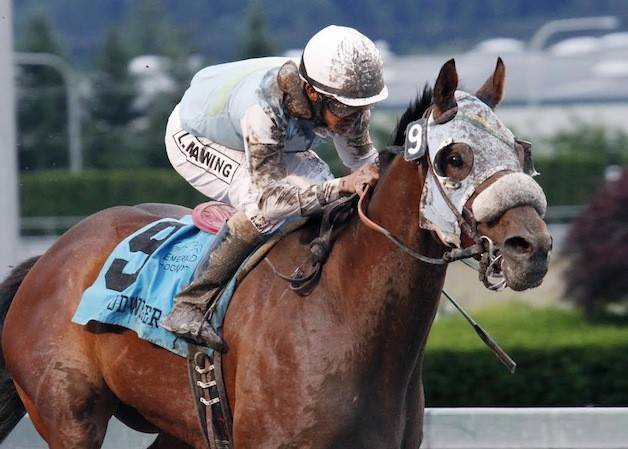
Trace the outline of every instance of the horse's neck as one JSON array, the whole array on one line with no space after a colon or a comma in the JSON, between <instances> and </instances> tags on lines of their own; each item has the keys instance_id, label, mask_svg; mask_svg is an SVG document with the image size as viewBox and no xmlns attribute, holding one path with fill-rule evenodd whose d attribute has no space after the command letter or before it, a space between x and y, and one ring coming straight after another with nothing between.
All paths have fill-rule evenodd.
<instances>
[{"instance_id":1,"label":"horse's neck","mask_svg":"<svg viewBox=\"0 0 628 449\"><path fill-rule=\"evenodd\" d=\"M407 254L382 235L368 228L356 219L338 242L340 249L336 260L338 264L340 297L354 311L360 311L369 326L379 326L385 332L394 332L399 335L387 335L392 339L409 339L422 346L434 316L445 276L445 267L420 262ZM368 206L367 215L415 251L430 257L441 257L443 250L442 245L428 232L420 228L418 222L419 206L424 177L425 169L404 161L398 156L383 174Z\"/></svg>"}]
</instances>

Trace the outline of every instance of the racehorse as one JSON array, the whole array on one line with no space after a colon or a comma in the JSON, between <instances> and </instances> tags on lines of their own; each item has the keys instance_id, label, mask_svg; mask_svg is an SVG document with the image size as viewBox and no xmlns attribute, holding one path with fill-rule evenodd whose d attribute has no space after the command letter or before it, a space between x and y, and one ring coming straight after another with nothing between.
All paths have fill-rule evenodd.
<instances>
[{"instance_id":1,"label":"racehorse","mask_svg":"<svg viewBox=\"0 0 628 449\"><path fill-rule=\"evenodd\" d=\"M487 259L493 270L502 272L509 287L519 291L539 285L547 271L551 242L543 217L543 199L536 193L520 195L530 153L492 113L504 95L505 69L500 58L493 74L474 96L457 90L458 76L453 59L442 67L433 89L428 88L400 119L394 143L406 146L400 154L381 157L381 177L375 188L363 194L358 210L340 232L323 267L319 283L308 297L299 296L273 271L292 272L307 251L314 224L284 237L266 256L272 264L259 263L239 285L224 321L223 336L230 349L223 357L223 370L233 421L234 448L417 448L421 445L424 398L421 376L424 346L436 312L449 260L467 255ZM164 217L180 217L191 212L180 206L152 204L108 209L88 217L64 234L43 255L16 266L0 287L0 319L3 324L1 365L12 379L5 374L0 401L0 442L26 412L50 448L100 448L112 414L133 429L159 434L150 448L205 448L190 389L185 359L140 339L128 329L95 323L83 327L70 321L83 293L94 281L108 255L121 240L148 223ZM438 216L455 216L453 225L433 215L435 209ZM460 249L451 243L458 232Z\"/></svg>"}]
</instances>

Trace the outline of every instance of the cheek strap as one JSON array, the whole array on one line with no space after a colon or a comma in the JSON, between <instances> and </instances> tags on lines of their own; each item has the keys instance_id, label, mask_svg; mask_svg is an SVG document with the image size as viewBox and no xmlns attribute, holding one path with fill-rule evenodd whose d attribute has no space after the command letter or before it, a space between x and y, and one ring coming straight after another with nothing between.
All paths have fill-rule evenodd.
<instances>
[{"instance_id":1,"label":"cheek strap","mask_svg":"<svg viewBox=\"0 0 628 449\"><path fill-rule=\"evenodd\" d=\"M532 177L524 173L510 173L500 178L479 194L473 203L472 208L475 219L479 222L488 222L499 218L503 213L512 208L527 205L533 206L542 218L545 214L547 206L547 201L544 193L540 186L534 181Z\"/></svg>"}]
</instances>

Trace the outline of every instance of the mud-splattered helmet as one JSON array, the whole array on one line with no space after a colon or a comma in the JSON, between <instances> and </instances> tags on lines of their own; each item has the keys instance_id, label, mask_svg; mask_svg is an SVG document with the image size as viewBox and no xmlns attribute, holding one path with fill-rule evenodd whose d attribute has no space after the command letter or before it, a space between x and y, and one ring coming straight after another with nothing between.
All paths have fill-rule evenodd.
<instances>
[{"instance_id":1,"label":"mud-splattered helmet","mask_svg":"<svg viewBox=\"0 0 628 449\"><path fill-rule=\"evenodd\" d=\"M331 97L348 106L357 107L363 107L371 105L383 100L388 97L388 89L384 82L382 57L374 43L368 38L353 28L332 25L321 30L312 37L305 47L299 69L302 79L323 95Z\"/></svg>"}]
</instances>

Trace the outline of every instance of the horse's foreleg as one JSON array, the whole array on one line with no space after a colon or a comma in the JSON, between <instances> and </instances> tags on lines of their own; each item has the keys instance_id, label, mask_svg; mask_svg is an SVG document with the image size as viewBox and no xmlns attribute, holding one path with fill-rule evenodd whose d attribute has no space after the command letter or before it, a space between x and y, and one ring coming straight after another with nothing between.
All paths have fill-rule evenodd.
<instances>
[{"instance_id":1,"label":"horse's foreleg","mask_svg":"<svg viewBox=\"0 0 628 449\"><path fill-rule=\"evenodd\" d=\"M415 370L412 376L406 396L406 406L405 427L404 436L402 442L402 449L418 449L423 439L423 426L425 401L420 364Z\"/></svg>"},{"instance_id":2,"label":"horse's foreleg","mask_svg":"<svg viewBox=\"0 0 628 449\"><path fill-rule=\"evenodd\" d=\"M94 385L74 385L59 396L59 389L54 387L42 388L36 402L17 384L18 392L32 423L39 434L48 444L50 449L97 449L101 447L104 440L108 423L117 404L117 400L106 387L97 389Z\"/></svg>"}]
</instances>

